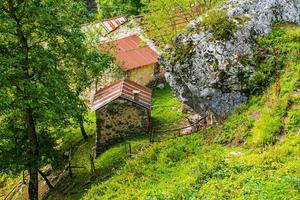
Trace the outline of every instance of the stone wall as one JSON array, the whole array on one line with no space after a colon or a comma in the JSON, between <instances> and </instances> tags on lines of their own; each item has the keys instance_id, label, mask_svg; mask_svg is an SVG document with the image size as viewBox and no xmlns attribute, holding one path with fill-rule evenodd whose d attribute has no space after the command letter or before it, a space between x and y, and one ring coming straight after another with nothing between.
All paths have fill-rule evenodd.
<instances>
[{"instance_id":1,"label":"stone wall","mask_svg":"<svg viewBox=\"0 0 300 200\"><path fill-rule=\"evenodd\" d=\"M145 66L135 69L131 70L127 72L126 72L129 79L141 85L146 86L153 82L154 82L159 79L164 79L165 70L161 68L158 64L153 64Z\"/></svg>"},{"instance_id":2,"label":"stone wall","mask_svg":"<svg viewBox=\"0 0 300 200\"><path fill-rule=\"evenodd\" d=\"M144 86L148 84L149 83L154 80L154 65L148 65L135 69L131 70L127 72L126 72L128 76L129 79L139 84Z\"/></svg>"},{"instance_id":3,"label":"stone wall","mask_svg":"<svg viewBox=\"0 0 300 200\"><path fill-rule=\"evenodd\" d=\"M122 98L118 98L105 106L96 111L96 123L97 127L96 144L96 155L100 155L104 151L110 146L121 141L125 138L136 135L142 135L148 132L149 125L149 121L150 113L148 116L148 111L147 109L132 102Z\"/></svg>"}]
</instances>

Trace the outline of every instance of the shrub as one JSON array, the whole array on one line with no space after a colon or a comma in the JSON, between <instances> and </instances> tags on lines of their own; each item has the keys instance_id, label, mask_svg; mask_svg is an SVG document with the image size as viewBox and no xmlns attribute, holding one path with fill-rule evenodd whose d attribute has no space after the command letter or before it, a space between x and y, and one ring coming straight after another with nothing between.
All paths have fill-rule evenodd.
<instances>
[{"instance_id":1,"label":"shrub","mask_svg":"<svg viewBox=\"0 0 300 200\"><path fill-rule=\"evenodd\" d=\"M202 25L207 29L211 28L212 33L215 40L229 40L230 38L234 36L234 34L238 28L238 26L232 19L227 16L227 10L223 9L224 10L213 10L209 12L207 16L203 18Z\"/></svg>"},{"instance_id":2,"label":"shrub","mask_svg":"<svg viewBox=\"0 0 300 200\"><path fill-rule=\"evenodd\" d=\"M287 64L286 61L292 62L299 63L299 59L300 43L299 44L300 33L298 29L293 30L292 28L287 29L290 25L280 26L276 25L270 34L266 36L260 37L257 40L257 44L255 52L255 62L256 60L255 69L255 73L253 74L253 78L250 82L249 87L252 93L259 92L263 91L267 86L275 80L278 74L283 67Z\"/></svg>"},{"instance_id":3,"label":"shrub","mask_svg":"<svg viewBox=\"0 0 300 200\"><path fill-rule=\"evenodd\" d=\"M252 130L252 137L249 143L258 146L263 146L268 144L272 144L276 142L276 137L275 137L280 130L281 126L281 116L276 113L272 110L268 108L266 108L262 111L262 115L261 118L254 123L254 126Z\"/></svg>"},{"instance_id":4,"label":"shrub","mask_svg":"<svg viewBox=\"0 0 300 200\"><path fill-rule=\"evenodd\" d=\"M290 111L289 110L288 116L285 123L286 123L286 126L289 134L291 134L292 133L297 134L298 131L299 133L300 127L300 113L299 109L294 109Z\"/></svg>"}]
</instances>

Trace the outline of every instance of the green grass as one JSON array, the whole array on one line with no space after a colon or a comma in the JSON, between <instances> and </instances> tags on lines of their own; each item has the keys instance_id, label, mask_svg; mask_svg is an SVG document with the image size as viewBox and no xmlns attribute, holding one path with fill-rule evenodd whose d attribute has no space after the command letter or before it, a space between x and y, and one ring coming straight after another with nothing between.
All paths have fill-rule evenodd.
<instances>
[{"instance_id":1,"label":"green grass","mask_svg":"<svg viewBox=\"0 0 300 200\"><path fill-rule=\"evenodd\" d=\"M167 85L162 89L155 89L153 92L152 101L153 109L151 115L155 126L160 129L174 127L178 126L178 122L183 119L184 116L181 111L181 104L178 100L177 98L172 91L169 85L165 84Z\"/></svg>"},{"instance_id":2,"label":"green grass","mask_svg":"<svg viewBox=\"0 0 300 200\"><path fill-rule=\"evenodd\" d=\"M111 178L103 183L94 185L85 195L83 199L234 199L239 197L242 199L292 199L299 196L299 162L297 159L299 151L300 138L294 136L286 139L276 147L272 146L267 148L262 154L260 150L254 150L250 151L246 149L225 147L218 145L205 145L199 135L194 135L189 137L179 138L172 141L156 144L141 154L134 160L127 161L126 165L121 171ZM234 152L241 152L235 156Z\"/></svg>"},{"instance_id":3,"label":"green grass","mask_svg":"<svg viewBox=\"0 0 300 200\"><path fill-rule=\"evenodd\" d=\"M300 27L292 25L276 26L273 32L261 45L271 49L276 48L278 54L277 58L284 61L284 70L276 71L270 78L277 74L266 90L262 95L253 96L248 102L235 111L231 117L222 124L193 135L155 143L137 155L135 159L127 160L125 165L114 175L103 182L95 184L84 194L84 199L199 199L300 199L300 162L299 158L300 152L300 112L299 103L300 94L298 89L300 85L300 60L299 55L300 43L295 44L300 32ZM281 67L269 65L270 69L274 67ZM268 63L267 59L260 61ZM164 114L164 110L158 113Z\"/></svg>"},{"instance_id":4,"label":"green grass","mask_svg":"<svg viewBox=\"0 0 300 200\"><path fill-rule=\"evenodd\" d=\"M185 116L182 112L182 104L180 103L168 84L166 84L166 86L162 89L154 89L153 92L152 101L152 105L153 109L151 114L152 118L153 129L157 131L158 130L160 130L175 129L179 127L179 122L183 120ZM175 131L171 132L159 133L155 133L153 137L154 141L158 141L174 137L175 136L173 135L178 133Z\"/></svg>"}]
</instances>

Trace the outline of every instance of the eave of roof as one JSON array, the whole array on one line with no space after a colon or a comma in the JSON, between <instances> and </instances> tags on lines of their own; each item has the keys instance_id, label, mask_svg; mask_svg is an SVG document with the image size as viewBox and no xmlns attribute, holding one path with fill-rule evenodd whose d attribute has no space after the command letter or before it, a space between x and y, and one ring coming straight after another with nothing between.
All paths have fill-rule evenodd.
<instances>
[{"instance_id":1,"label":"eave of roof","mask_svg":"<svg viewBox=\"0 0 300 200\"><path fill-rule=\"evenodd\" d=\"M101 108L118 98L122 98L137 104L149 110L151 110L151 100L152 90L129 80L122 80L114 83L100 90L95 94L94 99L92 106L93 111L95 111ZM140 93L139 100L135 100L133 97L133 91L136 90L140 91Z\"/></svg>"},{"instance_id":2,"label":"eave of roof","mask_svg":"<svg viewBox=\"0 0 300 200\"><path fill-rule=\"evenodd\" d=\"M100 21L95 21L94 23L88 24L82 24L81 27L92 28L100 28L98 27L102 26L102 35L105 36L106 36L115 31L121 26L127 22L127 19L123 16L118 16L114 17Z\"/></svg>"}]
</instances>

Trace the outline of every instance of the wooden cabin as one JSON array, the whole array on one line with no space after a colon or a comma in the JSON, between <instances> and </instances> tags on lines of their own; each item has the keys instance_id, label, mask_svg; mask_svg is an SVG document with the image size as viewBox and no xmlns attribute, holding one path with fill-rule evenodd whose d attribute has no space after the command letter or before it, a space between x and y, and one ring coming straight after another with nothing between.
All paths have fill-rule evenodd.
<instances>
[{"instance_id":1,"label":"wooden cabin","mask_svg":"<svg viewBox=\"0 0 300 200\"><path fill-rule=\"evenodd\" d=\"M151 116L151 100L152 90L130 80L120 80L96 92L92 106L92 107L96 114L96 156L100 155L104 151L110 146L123 140L124 139L132 136L145 134L149 131Z\"/></svg>"}]
</instances>

